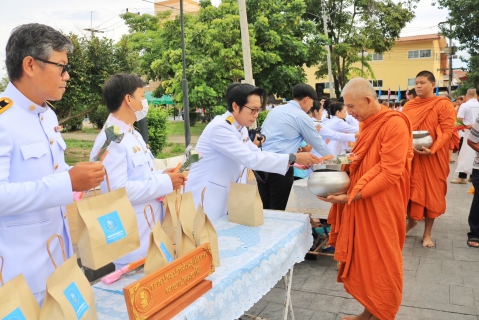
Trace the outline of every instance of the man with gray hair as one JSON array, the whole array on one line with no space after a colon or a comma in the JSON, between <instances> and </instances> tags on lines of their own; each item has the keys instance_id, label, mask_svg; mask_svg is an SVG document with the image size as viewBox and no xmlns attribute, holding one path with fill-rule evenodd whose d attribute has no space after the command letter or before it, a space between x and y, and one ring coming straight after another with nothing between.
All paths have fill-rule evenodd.
<instances>
[{"instance_id":1,"label":"man with gray hair","mask_svg":"<svg viewBox=\"0 0 479 320\"><path fill-rule=\"evenodd\" d=\"M475 88L469 88L467 91L464 101L460 106L457 116L467 128L464 133L464 140L467 141L470 134L470 131L479 113L479 102L478 102ZM461 148L458 155L458 163L455 172L458 172L458 178L450 181L452 184L467 184L467 174L471 175L475 156L475 151L466 143Z\"/></svg>"},{"instance_id":2,"label":"man with gray hair","mask_svg":"<svg viewBox=\"0 0 479 320\"><path fill-rule=\"evenodd\" d=\"M409 185L411 162L413 156L411 124L407 116L402 113L386 109L379 104L373 87L365 78L353 78L344 88L342 93L348 112L361 123L361 132L353 150L355 157L345 170L349 172L350 186L347 193L330 195L326 198L317 197L321 200L333 203L327 220L332 226L329 243L335 247L334 259L340 262L337 282L343 282L346 291L364 306L364 312L357 316L346 316L341 319L369 320L376 319L394 319L401 305L403 284L403 269L402 250L405 240L405 217L409 195Z\"/></svg>"},{"instance_id":3,"label":"man with gray hair","mask_svg":"<svg viewBox=\"0 0 479 320\"><path fill-rule=\"evenodd\" d=\"M104 169L100 163L80 163L71 168L65 163L64 152L66 145L60 134L58 120L48 101L59 101L66 89L66 84L70 77L67 54L73 50L71 42L61 33L48 26L39 24L26 24L18 27L13 30L6 47L6 65L10 82L4 92L0 95L0 254L4 259L3 277L6 282L22 274L25 278L37 301L42 305L46 287L46 280L55 269L46 248L47 240L55 234L63 236L67 257L73 254L70 238L65 205L73 203L73 191L84 191L99 185L104 178ZM63 262L62 251L58 243L53 243L50 247L52 255L57 264Z\"/></svg>"}]
</instances>

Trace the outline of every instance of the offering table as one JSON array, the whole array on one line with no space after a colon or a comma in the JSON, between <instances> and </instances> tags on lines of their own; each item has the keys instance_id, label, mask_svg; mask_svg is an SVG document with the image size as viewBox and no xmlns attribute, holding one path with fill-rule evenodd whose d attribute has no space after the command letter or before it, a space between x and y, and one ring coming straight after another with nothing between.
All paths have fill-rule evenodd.
<instances>
[{"instance_id":1,"label":"offering table","mask_svg":"<svg viewBox=\"0 0 479 320\"><path fill-rule=\"evenodd\" d=\"M276 285L281 278L285 276L286 283L284 320L293 313L290 295L293 266L302 261L312 244L310 219L308 215L278 211L264 211L264 225L254 228L232 223L225 217L212 221L218 235L221 264L207 279L213 281L213 288L178 314L172 319L214 319L223 320L239 318ZM119 280L111 285L107 285L101 282L93 285L98 314L98 319L128 319L128 315L123 292L124 287L145 276L141 269L125 275Z\"/></svg>"}]
</instances>

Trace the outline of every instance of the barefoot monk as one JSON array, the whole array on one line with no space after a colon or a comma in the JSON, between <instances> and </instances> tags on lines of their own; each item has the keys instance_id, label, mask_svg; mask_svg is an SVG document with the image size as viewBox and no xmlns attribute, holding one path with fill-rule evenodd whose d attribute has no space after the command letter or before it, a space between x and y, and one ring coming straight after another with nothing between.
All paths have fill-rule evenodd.
<instances>
[{"instance_id":1,"label":"barefoot monk","mask_svg":"<svg viewBox=\"0 0 479 320\"><path fill-rule=\"evenodd\" d=\"M343 89L344 102L350 114L361 123L361 133L353 150L355 157L352 163L344 168L349 171L350 187L346 194L337 194L319 199L333 203L328 219L332 227L330 241L335 248L335 260L340 262L338 281L343 282L346 291L364 306L364 312L357 316L347 316L343 318L357 320L394 319L398 311L402 300L403 278L403 267L402 250L405 239L405 220L410 188L409 184L411 161L413 156L411 126L409 119L402 113L382 108L378 101L373 86L364 78L354 78Z\"/></svg>"},{"instance_id":2,"label":"barefoot monk","mask_svg":"<svg viewBox=\"0 0 479 320\"><path fill-rule=\"evenodd\" d=\"M435 81L434 75L428 71L422 71L416 77L416 88L417 98L407 103L402 111L411 119L413 130L428 130L433 140L433 144L428 148L424 147L420 150L414 149L414 157L412 162L411 183L411 195L408 207L408 218L407 231L416 226L418 220L425 220L425 228L423 236L423 247L434 247L431 235L434 219L445 213L446 205L447 179L450 170L449 163L449 146L452 136L455 123L455 111L451 102L446 97L438 97L434 95Z\"/></svg>"}]
</instances>

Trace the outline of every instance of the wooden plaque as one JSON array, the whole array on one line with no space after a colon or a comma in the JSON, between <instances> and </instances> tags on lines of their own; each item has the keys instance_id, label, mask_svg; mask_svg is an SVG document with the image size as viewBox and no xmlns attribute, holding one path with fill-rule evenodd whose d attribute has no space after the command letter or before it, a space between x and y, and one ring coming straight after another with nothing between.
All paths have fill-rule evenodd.
<instances>
[{"instance_id":1,"label":"wooden plaque","mask_svg":"<svg viewBox=\"0 0 479 320\"><path fill-rule=\"evenodd\" d=\"M215 271L209 243L205 243L182 257L175 260L164 267L141 279L129 285L123 289L128 312L130 319L141 320L147 319L173 302L187 293L189 297L188 304L184 304L183 308L190 304L207 291L204 291L205 286L196 286L201 282L209 275ZM179 313L182 309L176 308Z\"/></svg>"}]
</instances>

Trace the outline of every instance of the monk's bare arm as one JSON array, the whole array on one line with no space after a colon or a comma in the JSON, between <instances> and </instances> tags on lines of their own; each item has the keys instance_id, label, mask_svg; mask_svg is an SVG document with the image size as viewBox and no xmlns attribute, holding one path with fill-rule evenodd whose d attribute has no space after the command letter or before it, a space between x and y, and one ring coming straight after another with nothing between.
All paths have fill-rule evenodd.
<instances>
[{"instance_id":1,"label":"monk's bare arm","mask_svg":"<svg viewBox=\"0 0 479 320\"><path fill-rule=\"evenodd\" d=\"M444 145L449 144L452 136L455 124L456 115L453 107L450 102L443 102L444 104L443 108L439 112L439 125L441 128L443 135L441 140L437 140L432 146L431 150L431 154L435 154L437 150L441 149Z\"/></svg>"},{"instance_id":2,"label":"monk's bare arm","mask_svg":"<svg viewBox=\"0 0 479 320\"><path fill-rule=\"evenodd\" d=\"M366 198L372 196L385 190L398 182L402 175L406 166L406 162L411 149L412 139L410 133L410 129L405 120L400 117L392 117L380 132L381 145L379 150L380 154L380 161L376 166L380 167L379 173L363 187L361 197Z\"/></svg>"}]
</instances>

